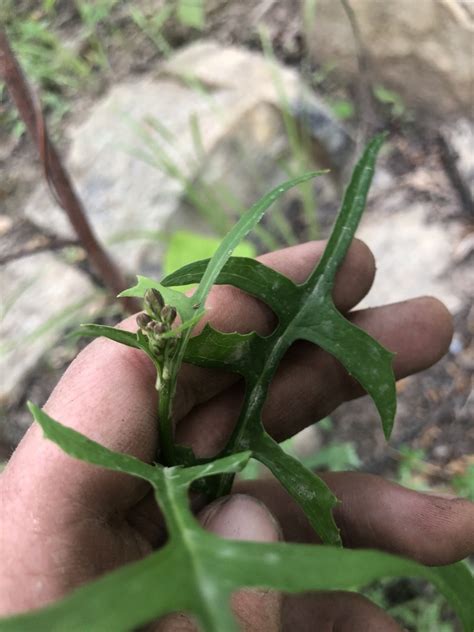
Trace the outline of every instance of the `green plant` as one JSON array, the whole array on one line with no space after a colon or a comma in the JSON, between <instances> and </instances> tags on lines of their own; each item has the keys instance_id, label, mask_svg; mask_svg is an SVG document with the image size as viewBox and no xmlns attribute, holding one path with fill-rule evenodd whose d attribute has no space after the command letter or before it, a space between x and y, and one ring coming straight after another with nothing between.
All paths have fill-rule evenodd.
<instances>
[{"instance_id":1,"label":"green plant","mask_svg":"<svg viewBox=\"0 0 474 632\"><path fill-rule=\"evenodd\" d=\"M388 89L382 85L376 85L373 89L373 93L376 99L381 103L387 106L390 110L392 117L399 118L406 114L406 106L401 96L397 92Z\"/></svg>"},{"instance_id":2,"label":"green plant","mask_svg":"<svg viewBox=\"0 0 474 632\"><path fill-rule=\"evenodd\" d=\"M178 18L183 25L201 29L205 26L205 15L204 0L177 0L177 5L176 10Z\"/></svg>"},{"instance_id":3,"label":"green plant","mask_svg":"<svg viewBox=\"0 0 474 632\"><path fill-rule=\"evenodd\" d=\"M329 104L334 114L338 119L343 120L351 119L355 114L355 107L351 100L340 98L330 100Z\"/></svg>"},{"instance_id":4,"label":"green plant","mask_svg":"<svg viewBox=\"0 0 474 632\"><path fill-rule=\"evenodd\" d=\"M422 476L425 466L425 451L421 449L414 449L408 446L402 445L399 449L399 455L400 459L397 476L397 481L403 486L415 489L422 490L427 488L427 485Z\"/></svg>"},{"instance_id":5,"label":"green plant","mask_svg":"<svg viewBox=\"0 0 474 632\"><path fill-rule=\"evenodd\" d=\"M87 55L89 64L101 68L109 65L107 54L101 39L99 28L102 26L119 0L100 0L92 2L87 0L76 0L75 4L83 24L84 32L84 38L88 40L89 46L89 50Z\"/></svg>"},{"instance_id":6,"label":"green plant","mask_svg":"<svg viewBox=\"0 0 474 632\"><path fill-rule=\"evenodd\" d=\"M144 12L137 7L132 6L130 9L130 17L136 25L154 44L161 53L167 58L171 53L172 49L169 43L163 33L163 28L172 15L173 11L173 7L169 4L165 4L162 8L151 16L147 16Z\"/></svg>"},{"instance_id":7,"label":"green plant","mask_svg":"<svg viewBox=\"0 0 474 632\"><path fill-rule=\"evenodd\" d=\"M134 6L130 7L130 16L133 21L151 40L165 57L171 53L172 49L163 32L167 24L175 17L182 26L194 28L201 30L205 27L205 11L204 0L176 0L166 2L160 9L149 14Z\"/></svg>"},{"instance_id":8,"label":"green plant","mask_svg":"<svg viewBox=\"0 0 474 632\"><path fill-rule=\"evenodd\" d=\"M144 312L138 316L138 333L94 325L83 326L84 335L103 336L144 351L156 365L159 408L160 455L156 464L150 465L133 457L111 451L57 422L31 403L29 408L47 436L73 457L146 480L152 485L170 535L164 548L144 559L117 570L78 590L64 600L37 613L17 616L0 622L1 631L54 630L130 630L170 612L184 611L194 615L209 632L231 631L237 629L228 604L231 593L242 587L265 587L286 592L353 587L383 577L406 575L424 578L435 584L455 609L467 631L474 623L471 599L474 580L463 563L437 569L375 551L350 551L339 548L340 537L330 512L336 500L324 483L266 434L261 421L261 412L269 385L283 354L295 340L302 339L317 344L336 357L359 381L377 404L385 434L390 435L395 412L395 393L391 353L342 317L333 305L331 295L335 274L347 251L363 211L382 137L376 137L368 146L354 172L326 250L318 265L305 282L299 285L254 260L231 256L238 243L248 234L274 200L292 186L317 174L311 173L279 186L244 214L217 249L212 258L187 265L159 283L140 276L137 285L122 295L144 297ZM192 486L212 498L228 491L235 472L243 468L251 456L268 466L304 510L325 545L264 544L223 540L203 530L190 511L187 494ZM224 450L213 459L197 459L190 449L175 444L171 422L171 410L178 371L182 361L202 366L230 370L244 377L247 391L237 427ZM192 328L204 315L206 298L213 284L231 284L267 303L280 320L271 335L222 333L207 325L198 336L191 337ZM199 283L192 297L171 288L191 283ZM178 312L182 323L173 325Z\"/></svg>"},{"instance_id":9,"label":"green plant","mask_svg":"<svg viewBox=\"0 0 474 632\"><path fill-rule=\"evenodd\" d=\"M295 448L293 438L291 438L279 444L288 454L298 458L308 469L325 469L335 471L342 471L359 467L361 463L356 451L353 443L349 442L333 442L323 447L316 452L305 456L299 456ZM260 478L262 469L257 461L252 458L245 467L239 474L239 478L243 480L254 480Z\"/></svg>"},{"instance_id":10,"label":"green plant","mask_svg":"<svg viewBox=\"0 0 474 632\"><path fill-rule=\"evenodd\" d=\"M442 597L429 586L424 586L417 580L383 580L375 583L363 591L364 595L387 612L402 625L403 629L412 632L452 632L459 629L453 621ZM408 592L407 599L403 596Z\"/></svg>"},{"instance_id":11,"label":"green plant","mask_svg":"<svg viewBox=\"0 0 474 632\"><path fill-rule=\"evenodd\" d=\"M467 467L465 472L457 475L453 477L452 484L454 489L458 494L467 498L474 502L474 464Z\"/></svg>"},{"instance_id":12,"label":"green plant","mask_svg":"<svg viewBox=\"0 0 474 632\"><path fill-rule=\"evenodd\" d=\"M53 22L50 16L18 15L13 7L6 7L4 19L0 21L4 24L13 48L27 76L41 94L42 103L53 125L59 122L68 110L67 97L81 86L90 74L90 67L84 60L63 44L52 28ZM17 113L9 107L6 100L5 85L0 81L0 123L17 136L23 134L25 127ZM3 109L2 102L6 104Z\"/></svg>"}]
</instances>

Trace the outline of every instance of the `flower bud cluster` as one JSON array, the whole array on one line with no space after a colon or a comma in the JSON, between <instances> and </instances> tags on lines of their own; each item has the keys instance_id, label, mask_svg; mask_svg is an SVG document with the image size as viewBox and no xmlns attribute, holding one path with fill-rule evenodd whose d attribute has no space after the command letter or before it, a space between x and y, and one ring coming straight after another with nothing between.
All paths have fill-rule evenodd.
<instances>
[{"instance_id":1,"label":"flower bud cluster","mask_svg":"<svg viewBox=\"0 0 474 632\"><path fill-rule=\"evenodd\" d=\"M176 309L172 306L165 304L163 297L157 289L151 288L146 291L144 297L144 312L138 314L136 321L140 330L147 339L151 349L158 359L163 355L165 349L170 350L174 349L177 342L176 337L163 337L163 334L170 332L177 315Z\"/></svg>"}]
</instances>

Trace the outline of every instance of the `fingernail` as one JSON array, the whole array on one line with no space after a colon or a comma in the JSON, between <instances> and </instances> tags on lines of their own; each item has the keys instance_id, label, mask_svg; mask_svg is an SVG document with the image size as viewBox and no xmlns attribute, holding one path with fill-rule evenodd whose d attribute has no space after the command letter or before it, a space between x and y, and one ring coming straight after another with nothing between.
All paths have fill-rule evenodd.
<instances>
[{"instance_id":1,"label":"fingernail","mask_svg":"<svg viewBox=\"0 0 474 632\"><path fill-rule=\"evenodd\" d=\"M201 513L200 518L201 524L208 530L225 538L243 540L269 542L275 542L281 539L281 529L269 510L257 499L241 494L236 494L221 499L208 507Z\"/></svg>"},{"instance_id":2,"label":"fingernail","mask_svg":"<svg viewBox=\"0 0 474 632\"><path fill-rule=\"evenodd\" d=\"M205 507L199 514L199 520L202 526L208 529L213 517L220 509L222 507L230 501L232 497L230 496L225 496L213 502Z\"/></svg>"}]
</instances>

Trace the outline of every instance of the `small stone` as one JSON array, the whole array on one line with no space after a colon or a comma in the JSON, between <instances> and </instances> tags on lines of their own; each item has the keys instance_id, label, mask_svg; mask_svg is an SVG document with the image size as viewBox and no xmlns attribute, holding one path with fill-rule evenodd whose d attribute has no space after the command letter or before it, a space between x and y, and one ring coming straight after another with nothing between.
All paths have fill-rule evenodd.
<instances>
[{"instance_id":1,"label":"small stone","mask_svg":"<svg viewBox=\"0 0 474 632\"><path fill-rule=\"evenodd\" d=\"M0 404L12 403L21 394L24 380L40 359L51 347L67 326L77 326L82 322L90 322L103 304L103 300L85 275L73 267L62 262L51 253L42 253L6 264L0 268L0 286L2 290L3 317L0 323L0 337L2 341L0 360Z\"/></svg>"}]
</instances>

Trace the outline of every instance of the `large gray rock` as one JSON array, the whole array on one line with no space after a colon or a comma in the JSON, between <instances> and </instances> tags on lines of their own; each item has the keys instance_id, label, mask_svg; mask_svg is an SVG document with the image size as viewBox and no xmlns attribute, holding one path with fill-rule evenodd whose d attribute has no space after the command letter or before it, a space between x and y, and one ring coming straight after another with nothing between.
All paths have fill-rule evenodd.
<instances>
[{"instance_id":1,"label":"large gray rock","mask_svg":"<svg viewBox=\"0 0 474 632\"><path fill-rule=\"evenodd\" d=\"M463 304L463 295L467 290L464 276L462 285L455 283L452 274L454 252L461 235L461 227L457 225L448 226L429 221L429 205L418 203L399 205L401 210L385 214L381 208L367 212L363 218L357 236L371 248L377 263L377 272L373 286L368 296L362 303L362 307L369 307L406 300L414 297L431 295L444 302L452 313L456 313Z\"/></svg>"},{"instance_id":2,"label":"large gray rock","mask_svg":"<svg viewBox=\"0 0 474 632\"><path fill-rule=\"evenodd\" d=\"M400 93L408 105L439 116L468 114L473 112L473 55L474 15L472 11L472 2L461 2L457 0L349 0L359 27L362 44L370 55L372 80ZM308 31L307 39L311 57L318 62L330 64L339 74L354 81L358 81L357 46L349 21L341 2L333 0L317 0L314 20L306 24Z\"/></svg>"},{"instance_id":3,"label":"large gray rock","mask_svg":"<svg viewBox=\"0 0 474 632\"><path fill-rule=\"evenodd\" d=\"M281 110L288 104L296 110L317 113L312 131L317 144L319 140L334 161L340 160L348 146L347 137L320 103L308 100L304 86L295 71L278 65L274 67L260 54L234 47L224 47L212 42L201 41L182 50L161 66L158 76L144 76L116 86L94 106L86 120L70 131L71 147L67 162L94 227L101 239L108 244L121 265L134 273L156 272L162 249L161 243L143 240L143 235L180 226L207 228L214 223L222 228L226 213L233 213L237 207L246 207L286 175L275 162L290 152ZM26 214L37 223L71 237L71 230L62 214L40 187L27 206ZM189 197L199 197L200 213L183 204L185 188ZM142 239L132 239L134 231L141 232ZM153 165L142 160L145 152Z\"/></svg>"}]
</instances>

